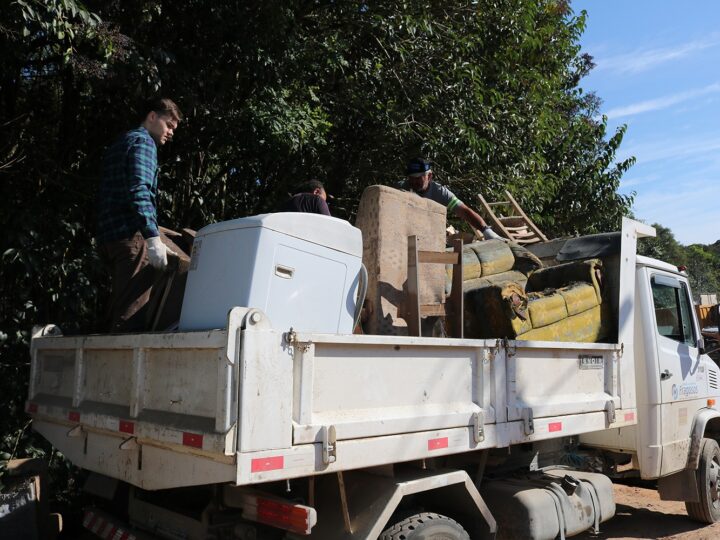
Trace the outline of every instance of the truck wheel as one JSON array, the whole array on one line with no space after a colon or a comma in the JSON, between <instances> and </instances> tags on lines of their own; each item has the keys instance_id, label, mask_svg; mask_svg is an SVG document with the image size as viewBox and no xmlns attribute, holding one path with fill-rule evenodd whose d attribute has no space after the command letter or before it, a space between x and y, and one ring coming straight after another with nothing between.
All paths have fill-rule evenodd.
<instances>
[{"instance_id":1,"label":"truck wheel","mask_svg":"<svg viewBox=\"0 0 720 540\"><path fill-rule=\"evenodd\" d=\"M416 514L396 523L384 531L380 536L378 540L470 540L469 535L462 526L451 518L439 514L428 512Z\"/></svg>"},{"instance_id":2,"label":"truck wheel","mask_svg":"<svg viewBox=\"0 0 720 540\"><path fill-rule=\"evenodd\" d=\"M685 502L688 515L694 520L706 523L713 523L720 520L720 448L714 439L705 438L702 442L699 465L696 472L698 488L699 502Z\"/></svg>"}]
</instances>

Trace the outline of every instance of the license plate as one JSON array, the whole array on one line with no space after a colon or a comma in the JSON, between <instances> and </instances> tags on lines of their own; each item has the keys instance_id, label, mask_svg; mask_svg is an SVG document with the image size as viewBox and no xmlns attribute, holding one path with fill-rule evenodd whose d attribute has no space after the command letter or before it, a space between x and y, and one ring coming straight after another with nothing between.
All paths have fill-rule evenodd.
<instances>
[{"instance_id":1,"label":"license plate","mask_svg":"<svg viewBox=\"0 0 720 540\"><path fill-rule=\"evenodd\" d=\"M579 355L579 369L604 369L604 356Z\"/></svg>"}]
</instances>

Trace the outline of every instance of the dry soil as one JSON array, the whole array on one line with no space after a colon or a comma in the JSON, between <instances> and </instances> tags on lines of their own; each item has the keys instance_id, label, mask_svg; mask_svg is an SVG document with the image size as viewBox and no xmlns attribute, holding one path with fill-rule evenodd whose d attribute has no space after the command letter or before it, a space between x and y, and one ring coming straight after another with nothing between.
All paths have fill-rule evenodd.
<instances>
[{"instance_id":1,"label":"dry soil","mask_svg":"<svg viewBox=\"0 0 720 540\"><path fill-rule=\"evenodd\" d=\"M600 526L600 534L587 533L573 538L585 540L667 539L680 540L713 540L720 539L720 523L705 525L689 520L683 502L669 501L661 501L655 489L630 485L614 484L614 491L617 508L615 517Z\"/></svg>"}]
</instances>

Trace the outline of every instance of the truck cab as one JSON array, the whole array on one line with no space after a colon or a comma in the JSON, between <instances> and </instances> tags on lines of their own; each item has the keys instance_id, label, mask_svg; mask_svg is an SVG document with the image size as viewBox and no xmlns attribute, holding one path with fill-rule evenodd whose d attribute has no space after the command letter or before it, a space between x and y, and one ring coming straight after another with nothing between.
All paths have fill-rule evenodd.
<instances>
[{"instance_id":1,"label":"truck cab","mask_svg":"<svg viewBox=\"0 0 720 540\"><path fill-rule=\"evenodd\" d=\"M691 506L699 503L706 484L712 481L714 492L713 502L717 502L717 482L699 473L703 445L712 446L720 430L720 414L717 409L717 400L720 395L718 366L706 353L693 303L687 274L674 266L652 258L637 256L635 275L635 295L634 346L638 420L636 425L581 435L580 440L587 445L632 455L633 465L644 479L659 479L658 488L662 499L682 500ZM712 456L714 466L720 465L717 456Z\"/></svg>"}]
</instances>

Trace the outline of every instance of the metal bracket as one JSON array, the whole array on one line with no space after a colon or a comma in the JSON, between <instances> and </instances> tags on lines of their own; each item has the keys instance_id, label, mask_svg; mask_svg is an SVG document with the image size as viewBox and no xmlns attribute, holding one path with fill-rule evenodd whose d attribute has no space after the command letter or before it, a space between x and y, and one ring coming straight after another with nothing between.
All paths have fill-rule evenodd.
<instances>
[{"instance_id":1,"label":"metal bracket","mask_svg":"<svg viewBox=\"0 0 720 540\"><path fill-rule=\"evenodd\" d=\"M293 347L302 353L307 352L310 348L310 342L302 342L298 341L297 332L291 327L283 336L287 344Z\"/></svg>"},{"instance_id":2,"label":"metal bracket","mask_svg":"<svg viewBox=\"0 0 720 540\"><path fill-rule=\"evenodd\" d=\"M610 400L606 402L604 410L605 410L607 424L610 425L616 422L616 411L614 401Z\"/></svg>"},{"instance_id":3,"label":"metal bracket","mask_svg":"<svg viewBox=\"0 0 720 540\"><path fill-rule=\"evenodd\" d=\"M524 425L524 431L526 435L530 435L534 433L534 423L533 412L531 408L522 408L522 417Z\"/></svg>"},{"instance_id":4,"label":"metal bracket","mask_svg":"<svg viewBox=\"0 0 720 540\"><path fill-rule=\"evenodd\" d=\"M323 463L326 465L333 463L337 460L337 444L336 429L334 425L329 426L323 426L321 430L322 442L322 453Z\"/></svg>"},{"instance_id":5,"label":"metal bracket","mask_svg":"<svg viewBox=\"0 0 720 540\"><path fill-rule=\"evenodd\" d=\"M483 442L485 438L484 429L484 413L482 411L473 413L472 417L473 423L473 431L474 441L477 443Z\"/></svg>"},{"instance_id":6,"label":"metal bracket","mask_svg":"<svg viewBox=\"0 0 720 540\"><path fill-rule=\"evenodd\" d=\"M506 356L509 358L515 356L517 352L517 349L515 345L511 347L509 338L503 338L503 346L506 352Z\"/></svg>"}]
</instances>

